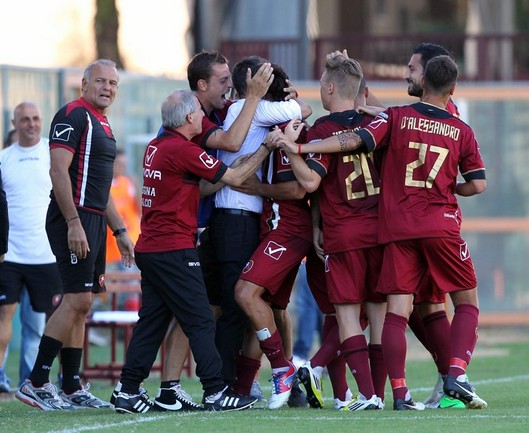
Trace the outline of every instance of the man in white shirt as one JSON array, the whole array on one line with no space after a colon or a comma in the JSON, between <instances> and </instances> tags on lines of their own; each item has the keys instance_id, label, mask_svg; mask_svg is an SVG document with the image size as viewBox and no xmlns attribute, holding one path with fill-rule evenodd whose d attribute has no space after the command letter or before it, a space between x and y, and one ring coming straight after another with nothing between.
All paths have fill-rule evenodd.
<instances>
[{"instance_id":1,"label":"man in white shirt","mask_svg":"<svg viewBox=\"0 0 529 433\"><path fill-rule=\"evenodd\" d=\"M12 335L12 319L26 287L32 308L21 314L28 323L23 329L20 381L25 381L35 360L39 344L45 325L45 313L51 314L60 300L61 283L55 257L51 250L45 228L46 213L50 199L51 181L49 174L50 160L48 140L40 136L42 123L41 112L35 104L30 102L22 102L15 108L12 123L18 133L18 141L0 152L1 173L3 186L7 197L10 222L8 249L4 262L0 264L0 360L4 359L5 352Z\"/></svg>"},{"instance_id":2,"label":"man in white shirt","mask_svg":"<svg viewBox=\"0 0 529 433\"><path fill-rule=\"evenodd\" d=\"M259 244L260 220L262 209L262 197L245 194L234 190L228 186L224 186L215 195L215 208L209 229L216 259L219 264L220 279L219 284L222 314L217 321L216 344L223 362L223 376L229 384L235 382L235 361L240 349L247 322L247 318L234 299L234 288L240 274L251 255ZM295 118L306 118L312 113L311 107L294 98L287 101L276 102L266 101L266 95L259 103L246 138L238 152L219 151L219 156L229 165L241 155L252 153L258 149L272 126L283 123ZM257 56L250 56L235 65L232 72L232 81L239 98L244 98L246 91L246 71L251 68L253 75L266 60ZM224 131L230 127L241 111L245 101L241 99L231 105L223 125ZM261 169L256 175L261 178Z\"/></svg>"}]
</instances>

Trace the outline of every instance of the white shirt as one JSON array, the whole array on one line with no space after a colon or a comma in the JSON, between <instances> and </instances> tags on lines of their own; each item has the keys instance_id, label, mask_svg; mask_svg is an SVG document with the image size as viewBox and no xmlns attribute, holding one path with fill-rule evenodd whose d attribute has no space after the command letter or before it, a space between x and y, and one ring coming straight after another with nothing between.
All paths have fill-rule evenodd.
<instances>
[{"instance_id":1,"label":"white shirt","mask_svg":"<svg viewBox=\"0 0 529 433\"><path fill-rule=\"evenodd\" d=\"M21 147L17 142L0 152L1 176L8 203L9 219L9 234L8 251L5 258L6 261L23 264L45 264L54 263L56 259L51 250L45 228L46 216L50 200L49 196L52 185L49 173L50 165L50 155L48 139L42 138L36 145L29 147Z\"/></svg>"},{"instance_id":2,"label":"white shirt","mask_svg":"<svg viewBox=\"0 0 529 433\"><path fill-rule=\"evenodd\" d=\"M248 133L238 152L218 151L218 158L229 166L241 155L254 153L259 147L270 130L270 127L289 121L295 118L301 119L301 109L299 105L296 101L292 99L288 101L276 102L261 100L258 105ZM262 213L262 197L246 194L232 190L229 186L224 186L215 194L215 208L223 208L240 209L258 213ZM228 130L242 110L245 100L241 99L232 104L228 109L228 113L223 125L224 131ZM260 167L256 173L259 178L263 175Z\"/></svg>"}]
</instances>

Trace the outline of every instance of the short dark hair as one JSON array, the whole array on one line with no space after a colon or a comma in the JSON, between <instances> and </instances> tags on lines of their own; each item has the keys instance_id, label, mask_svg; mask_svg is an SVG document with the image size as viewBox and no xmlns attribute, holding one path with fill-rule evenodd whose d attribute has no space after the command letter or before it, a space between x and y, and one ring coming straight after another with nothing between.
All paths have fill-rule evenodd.
<instances>
[{"instance_id":1,"label":"short dark hair","mask_svg":"<svg viewBox=\"0 0 529 433\"><path fill-rule=\"evenodd\" d=\"M444 94L448 93L453 85L457 82L458 74L458 68L456 63L447 55L435 57L427 62L424 72L424 89L436 94Z\"/></svg>"},{"instance_id":2,"label":"short dark hair","mask_svg":"<svg viewBox=\"0 0 529 433\"><path fill-rule=\"evenodd\" d=\"M421 54L421 63L424 70L428 61L435 57L443 55L451 57L449 51L442 46L438 44L432 43L421 43L413 49L413 54Z\"/></svg>"},{"instance_id":3,"label":"short dark hair","mask_svg":"<svg viewBox=\"0 0 529 433\"><path fill-rule=\"evenodd\" d=\"M228 59L219 52L215 50L206 51L204 50L199 53L195 54L188 65L187 70L187 76L190 89L194 91L198 90L198 81L202 79L208 81L212 73L212 64L228 64Z\"/></svg>"},{"instance_id":4,"label":"short dark hair","mask_svg":"<svg viewBox=\"0 0 529 433\"><path fill-rule=\"evenodd\" d=\"M269 88L267 93L264 98L271 101L284 101L287 95L284 89L289 86L288 82L289 77L283 67L277 64L272 64L274 78Z\"/></svg>"},{"instance_id":5,"label":"short dark hair","mask_svg":"<svg viewBox=\"0 0 529 433\"><path fill-rule=\"evenodd\" d=\"M263 63L267 63L267 60L259 56L248 56L239 62L233 67L232 74L232 79L233 87L242 99L246 94L247 90L246 79L246 73L248 68L250 68L252 76L256 73Z\"/></svg>"}]
</instances>

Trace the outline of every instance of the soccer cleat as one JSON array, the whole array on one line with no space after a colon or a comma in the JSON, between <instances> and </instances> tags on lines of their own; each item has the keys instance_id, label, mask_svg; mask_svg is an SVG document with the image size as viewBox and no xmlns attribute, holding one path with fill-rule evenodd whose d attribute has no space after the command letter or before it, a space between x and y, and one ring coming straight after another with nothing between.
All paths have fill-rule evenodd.
<instances>
[{"instance_id":1,"label":"soccer cleat","mask_svg":"<svg viewBox=\"0 0 529 433\"><path fill-rule=\"evenodd\" d=\"M301 388L299 383L299 379L295 378L292 385L291 393L287 402L287 406L295 408L304 408L308 406L308 401L306 395Z\"/></svg>"},{"instance_id":2,"label":"soccer cleat","mask_svg":"<svg viewBox=\"0 0 529 433\"><path fill-rule=\"evenodd\" d=\"M443 396L439 402L438 408L443 409L453 408L454 409L465 409L466 405L461 401L457 399L444 395Z\"/></svg>"},{"instance_id":3,"label":"soccer cleat","mask_svg":"<svg viewBox=\"0 0 529 433\"><path fill-rule=\"evenodd\" d=\"M351 389L347 389L346 393L345 398L343 401L338 398L334 398L334 409L338 411L341 411L350 400L352 400L353 396L351 391L349 390Z\"/></svg>"},{"instance_id":4,"label":"soccer cleat","mask_svg":"<svg viewBox=\"0 0 529 433\"><path fill-rule=\"evenodd\" d=\"M205 409L200 405L193 402L191 396L184 391L179 384L169 388L159 388L158 393L153 403L162 411L202 411Z\"/></svg>"},{"instance_id":5,"label":"soccer cleat","mask_svg":"<svg viewBox=\"0 0 529 433\"><path fill-rule=\"evenodd\" d=\"M262 391L261 386L258 380L254 380L251 387L250 394L251 397L256 398L258 402L266 402L266 400L263 395Z\"/></svg>"},{"instance_id":6,"label":"soccer cleat","mask_svg":"<svg viewBox=\"0 0 529 433\"><path fill-rule=\"evenodd\" d=\"M310 362L306 362L303 366L298 369L297 376L300 381L304 386L306 390L307 398L309 405L313 408L323 408L324 404L322 392L322 387L321 374L319 374L311 367Z\"/></svg>"},{"instance_id":7,"label":"soccer cleat","mask_svg":"<svg viewBox=\"0 0 529 433\"><path fill-rule=\"evenodd\" d=\"M296 370L293 364L289 362L288 370L284 371L273 373L270 381L272 384L271 396L269 400L268 407L270 409L278 409L287 403L291 393L293 383L296 377Z\"/></svg>"},{"instance_id":8,"label":"soccer cleat","mask_svg":"<svg viewBox=\"0 0 529 433\"><path fill-rule=\"evenodd\" d=\"M487 407L487 402L479 397L475 391L475 390L468 381L466 374L463 374L457 377L449 375L446 377L444 385L444 391L446 395L460 400L467 405L468 408L473 409L483 409Z\"/></svg>"},{"instance_id":9,"label":"soccer cleat","mask_svg":"<svg viewBox=\"0 0 529 433\"><path fill-rule=\"evenodd\" d=\"M431 394L423 403L426 407L424 408L435 409L439 407L439 403L445 394L443 393L444 380L441 374L438 375L437 381Z\"/></svg>"},{"instance_id":10,"label":"soccer cleat","mask_svg":"<svg viewBox=\"0 0 529 433\"><path fill-rule=\"evenodd\" d=\"M71 394L66 394L62 389L59 393L59 397L65 402L71 404L74 409L83 409L90 408L101 409L110 408L111 404L96 397L88 391L91 385L87 384L86 387L83 387Z\"/></svg>"},{"instance_id":11,"label":"soccer cleat","mask_svg":"<svg viewBox=\"0 0 529 433\"><path fill-rule=\"evenodd\" d=\"M251 408L256 403L257 399L249 396L243 396L232 391L226 386L222 391L204 398L204 409L210 411L237 411Z\"/></svg>"},{"instance_id":12,"label":"soccer cleat","mask_svg":"<svg viewBox=\"0 0 529 433\"><path fill-rule=\"evenodd\" d=\"M118 395L122 388L122 383L119 381L116 385L116 386L111 395L109 403L111 408L114 408L115 401ZM139 394L147 394L147 391L143 388L139 387Z\"/></svg>"},{"instance_id":13,"label":"soccer cleat","mask_svg":"<svg viewBox=\"0 0 529 433\"><path fill-rule=\"evenodd\" d=\"M366 398L360 395L359 397L355 397L344 405L339 411L350 411L373 410L380 410L384 408L384 404L380 398L374 395L369 399L364 399Z\"/></svg>"},{"instance_id":14,"label":"soccer cleat","mask_svg":"<svg viewBox=\"0 0 529 433\"><path fill-rule=\"evenodd\" d=\"M117 395L114 404L114 410L119 413L137 414L142 413L150 412L159 410L149 398L147 393L139 394L130 394L120 391Z\"/></svg>"},{"instance_id":15,"label":"soccer cleat","mask_svg":"<svg viewBox=\"0 0 529 433\"><path fill-rule=\"evenodd\" d=\"M400 410L398 411L407 410L413 410L422 411L425 409L425 405L423 403L414 401L410 398L409 400L399 399L394 400L393 406L395 411L396 410Z\"/></svg>"},{"instance_id":16,"label":"soccer cleat","mask_svg":"<svg viewBox=\"0 0 529 433\"><path fill-rule=\"evenodd\" d=\"M17 399L29 405L45 411L56 410L74 410L73 406L69 403L61 399L57 392L57 388L51 383L47 383L40 387L33 386L30 380L26 379L20 388L17 390L15 395Z\"/></svg>"}]
</instances>

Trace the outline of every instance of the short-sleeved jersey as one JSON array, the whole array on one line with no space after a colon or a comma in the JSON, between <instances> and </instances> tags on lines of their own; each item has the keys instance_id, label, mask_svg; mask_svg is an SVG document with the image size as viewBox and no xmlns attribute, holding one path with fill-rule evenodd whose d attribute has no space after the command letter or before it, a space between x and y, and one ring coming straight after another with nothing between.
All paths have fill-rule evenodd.
<instances>
[{"instance_id":1,"label":"short-sleeved jersey","mask_svg":"<svg viewBox=\"0 0 529 433\"><path fill-rule=\"evenodd\" d=\"M455 194L458 172L467 181L474 179L485 179L485 170L476 139L471 128L461 120L442 109L426 103L420 102L407 106L389 108L378 116L365 128L357 131L369 150L387 147L383 162L381 175L382 179L379 226L379 238L382 243L409 239L439 237L460 237L461 214Z\"/></svg>"},{"instance_id":2,"label":"short-sleeved jersey","mask_svg":"<svg viewBox=\"0 0 529 433\"><path fill-rule=\"evenodd\" d=\"M290 200L277 200L269 198L265 198L263 204L263 209L261 217L261 236L263 237L271 231L280 229L293 235L307 240L312 242L312 230L310 210L306 199ZM276 149L268 158L265 162L263 170L263 183L274 184L296 180L287 153L281 149Z\"/></svg>"},{"instance_id":3,"label":"short-sleeved jersey","mask_svg":"<svg viewBox=\"0 0 529 433\"><path fill-rule=\"evenodd\" d=\"M227 166L177 132L165 130L162 134L150 142L145 153L143 163L142 209L141 232L135 249L140 252L165 252L195 247L195 235L197 231L197 214L200 195L199 186L199 179L203 178L213 183L218 181L227 170Z\"/></svg>"},{"instance_id":4,"label":"short-sleeved jersey","mask_svg":"<svg viewBox=\"0 0 529 433\"><path fill-rule=\"evenodd\" d=\"M102 213L106 210L113 174L113 166L116 155L116 142L107 118L82 97L61 108L55 115L51 124L49 140L50 149L59 148L65 148L73 153L73 158L69 170L74 202L75 206L93 212ZM52 190L51 199L55 199Z\"/></svg>"},{"instance_id":5,"label":"short-sleeved jersey","mask_svg":"<svg viewBox=\"0 0 529 433\"><path fill-rule=\"evenodd\" d=\"M377 245L378 198L380 189L379 168L380 155L372 152L368 154L348 152L331 154L308 154L307 162L308 166L317 172L322 178L318 195L323 225L323 234L324 252L332 253L372 247ZM368 124L373 118L369 116L363 115L354 110L348 110L343 112L333 113L318 119L308 133L308 142L318 141L344 132L358 129Z\"/></svg>"},{"instance_id":6,"label":"short-sleeved jersey","mask_svg":"<svg viewBox=\"0 0 529 433\"><path fill-rule=\"evenodd\" d=\"M202 132L196 136L191 139L192 142L198 144L201 148L206 149L206 143L209 136L217 130L221 129L227 116L228 110L233 101L226 101L225 106L220 110L213 110L209 116L205 115L202 122ZM206 111L203 109L204 113Z\"/></svg>"}]
</instances>

